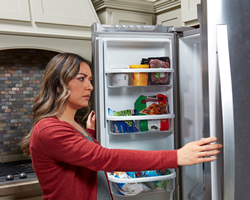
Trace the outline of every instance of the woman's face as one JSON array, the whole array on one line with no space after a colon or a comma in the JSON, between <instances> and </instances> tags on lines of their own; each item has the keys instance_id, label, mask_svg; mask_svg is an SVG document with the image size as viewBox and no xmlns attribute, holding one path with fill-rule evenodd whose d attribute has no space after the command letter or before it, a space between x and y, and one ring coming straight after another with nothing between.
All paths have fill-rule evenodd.
<instances>
[{"instance_id":1,"label":"woman's face","mask_svg":"<svg viewBox=\"0 0 250 200\"><path fill-rule=\"evenodd\" d=\"M92 74L90 68L86 63L82 62L81 64L80 62L80 69L78 73L68 84L68 86L71 92L70 96L68 98L67 103L67 107L69 107L75 109L80 109L80 108L88 106L88 102L90 97L91 92L93 89L93 87L91 83L92 79Z\"/></svg>"}]
</instances>

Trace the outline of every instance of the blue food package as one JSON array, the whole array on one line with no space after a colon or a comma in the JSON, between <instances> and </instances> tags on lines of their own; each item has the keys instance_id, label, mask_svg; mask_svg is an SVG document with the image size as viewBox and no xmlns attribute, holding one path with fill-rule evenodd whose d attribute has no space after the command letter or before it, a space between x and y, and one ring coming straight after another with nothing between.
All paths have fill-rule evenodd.
<instances>
[{"instance_id":1,"label":"blue food package","mask_svg":"<svg viewBox=\"0 0 250 200\"><path fill-rule=\"evenodd\" d=\"M152 170L148 171L140 171L140 176L143 177L150 177L159 176L166 175L170 174L170 171L168 170ZM166 180L162 181L153 181L154 184L162 188L163 189L165 189L169 181L170 180ZM152 185L149 186L152 188Z\"/></svg>"},{"instance_id":2,"label":"blue food package","mask_svg":"<svg viewBox=\"0 0 250 200\"><path fill-rule=\"evenodd\" d=\"M126 133L137 132L140 130L138 129L137 129L133 120L128 120L124 121L113 121L113 132L118 133ZM108 111L109 115L114 116L131 116L136 115L136 110L134 109L118 111L114 111L109 108Z\"/></svg>"},{"instance_id":3,"label":"blue food package","mask_svg":"<svg viewBox=\"0 0 250 200\"><path fill-rule=\"evenodd\" d=\"M135 172L126 172L129 177L133 178L137 178L139 176L139 172L133 171Z\"/></svg>"},{"instance_id":4,"label":"blue food package","mask_svg":"<svg viewBox=\"0 0 250 200\"><path fill-rule=\"evenodd\" d=\"M126 133L137 132L140 130L138 129L137 129L134 122L132 121L114 121L113 124L113 132L118 133Z\"/></svg>"},{"instance_id":5,"label":"blue food package","mask_svg":"<svg viewBox=\"0 0 250 200\"><path fill-rule=\"evenodd\" d=\"M147 171L142 171L140 172L142 176L147 177L152 177L157 176L168 175L169 174L169 170L151 170Z\"/></svg>"}]
</instances>

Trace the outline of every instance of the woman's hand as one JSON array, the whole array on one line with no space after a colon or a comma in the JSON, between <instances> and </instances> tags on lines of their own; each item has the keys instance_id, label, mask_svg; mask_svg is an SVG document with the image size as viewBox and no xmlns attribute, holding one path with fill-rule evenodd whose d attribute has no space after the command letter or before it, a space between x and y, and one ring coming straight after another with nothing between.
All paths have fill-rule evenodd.
<instances>
[{"instance_id":1,"label":"woman's hand","mask_svg":"<svg viewBox=\"0 0 250 200\"><path fill-rule=\"evenodd\" d=\"M86 128L89 129L95 130L96 118L95 112L93 111L91 111L88 117L86 124Z\"/></svg>"},{"instance_id":2,"label":"woman's hand","mask_svg":"<svg viewBox=\"0 0 250 200\"><path fill-rule=\"evenodd\" d=\"M208 138L202 138L201 140L197 141L191 142L187 144L181 148L177 150L177 164L180 166L187 165L191 165L206 162L213 161L217 159L214 155L216 155L220 153L220 151L216 149L218 149L222 148L222 145L220 144L209 144L216 141L218 139L214 137L210 137ZM211 157L206 157L206 156L210 156Z\"/></svg>"}]
</instances>

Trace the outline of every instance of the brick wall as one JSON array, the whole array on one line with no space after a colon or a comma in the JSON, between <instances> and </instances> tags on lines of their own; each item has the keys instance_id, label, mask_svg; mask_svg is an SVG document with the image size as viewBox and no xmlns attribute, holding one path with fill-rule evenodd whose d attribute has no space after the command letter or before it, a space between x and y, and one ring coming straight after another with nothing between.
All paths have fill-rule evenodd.
<instances>
[{"instance_id":1,"label":"brick wall","mask_svg":"<svg viewBox=\"0 0 250 200\"><path fill-rule=\"evenodd\" d=\"M40 85L43 79L45 67L49 60L58 53L44 50L16 49L11 50L4 50L0 51L0 91L1 95L0 98L0 156L18 154L22 153L18 144L23 136L29 132L32 122L32 107L35 99L39 91Z\"/></svg>"}]
</instances>

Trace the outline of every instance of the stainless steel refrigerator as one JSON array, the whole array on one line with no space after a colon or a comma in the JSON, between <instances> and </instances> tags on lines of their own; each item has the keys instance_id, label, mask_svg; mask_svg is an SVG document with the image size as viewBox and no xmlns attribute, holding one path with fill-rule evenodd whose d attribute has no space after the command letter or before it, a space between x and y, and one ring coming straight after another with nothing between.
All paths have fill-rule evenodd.
<instances>
[{"instance_id":1,"label":"stainless steel refrigerator","mask_svg":"<svg viewBox=\"0 0 250 200\"><path fill-rule=\"evenodd\" d=\"M177 149L191 141L198 140L203 137L216 136L224 146L215 162L182 167L176 170L171 169L168 185L164 190L147 192L143 192L134 196L127 196L128 200L155 199L172 199L199 200L203 199L210 200L250 199L250 193L247 189L250 185L250 181L247 177L249 164L247 153L249 149L248 144L249 138L248 133L249 127L248 118L249 108L248 103L250 98L248 73L250 68L248 47L250 43L250 18L248 10L250 6L250 1L216 0L201 0L201 5L198 6L198 14L200 22L200 29L195 29L168 27L157 25L107 25L96 23L92 26L94 93L94 107L97 117L97 138L103 147L112 148L151 150L170 150ZM134 109L134 104L139 95L152 96L162 93L168 97L168 113L160 115L111 116L109 109L116 111ZM143 131L124 133L116 133L114 129L114 123L118 121L133 121L136 125L143 120L162 120L168 119L169 129L164 131ZM164 85L158 85L134 86L131 79L135 73L150 73L168 74L168 83ZM165 57L170 59L170 68L138 69L130 69L125 66L140 64L142 58L155 57ZM129 79L124 85L117 85L113 83L115 75L122 75ZM109 174L114 199L124 199L123 195L119 194L112 185L117 180ZM133 180L137 182L157 181L157 178L149 179Z\"/></svg>"}]
</instances>

